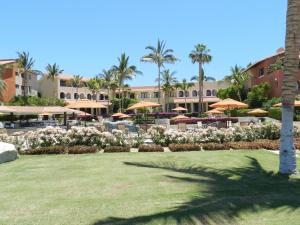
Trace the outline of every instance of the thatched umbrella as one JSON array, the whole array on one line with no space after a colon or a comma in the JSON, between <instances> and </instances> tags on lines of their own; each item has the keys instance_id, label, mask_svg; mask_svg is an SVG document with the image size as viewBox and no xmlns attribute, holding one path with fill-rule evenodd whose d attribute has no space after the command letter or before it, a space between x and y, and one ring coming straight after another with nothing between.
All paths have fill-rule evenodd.
<instances>
[{"instance_id":1,"label":"thatched umbrella","mask_svg":"<svg viewBox=\"0 0 300 225\"><path fill-rule=\"evenodd\" d=\"M149 102L142 101L140 102L139 102L133 105L126 109L127 111L130 110L140 109L153 108L158 107L161 105L157 103Z\"/></svg>"},{"instance_id":2,"label":"thatched umbrella","mask_svg":"<svg viewBox=\"0 0 300 225\"><path fill-rule=\"evenodd\" d=\"M190 118L184 115L179 115L178 116L171 118L174 120L178 120L186 119Z\"/></svg>"},{"instance_id":3,"label":"thatched umbrella","mask_svg":"<svg viewBox=\"0 0 300 225\"><path fill-rule=\"evenodd\" d=\"M211 109L213 110L206 111L205 114L223 114L225 113L216 109Z\"/></svg>"},{"instance_id":4,"label":"thatched umbrella","mask_svg":"<svg viewBox=\"0 0 300 225\"><path fill-rule=\"evenodd\" d=\"M176 111L180 112L183 111L187 111L187 109L182 107L177 107L173 109L172 110L172 111Z\"/></svg>"},{"instance_id":5,"label":"thatched umbrella","mask_svg":"<svg viewBox=\"0 0 300 225\"><path fill-rule=\"evenodd\" d=\"M248 106L248 105L242 102L240 102L230 98L229 98L222 100L216 103L210 105L210 107L215 108L222 107L220 108L225 108L229 111L231 109L236 109L247 108Z\"/></svg>"},{"instance_id":6,"label":"thatched umbrella","mask_svg":"<svg viewBox=\"0 0 300 225\"><path fill-rule=\"evenodd\" d=\"M250 111L249 110L248 114L251 115L257 116L266 115L268 112L264 110L260 109L255 109Z\"/></svg>"},{"instance_id":7,"label":"thatched umbrella","mask_svg":"<svg viewBox=\"0 0 300 225\"><path fill-rule=\"evenodd\" d=\"M296 107L300 107L300 101L297 101L297 99L294 103L295 108ZM282 103L278 103L272 106L276 107L281 107L282 105Z\"/></svg>"},{"instance_id":8,"label":"thatched umbrella","mask_svg":"<svg viewBox=\"0 0 300 225\"><path fill-rule=\"evenodd\" d=\"M122 113L116 113L111 116L113 117L119 117L119 118L123 116L126 116L126 114Z\"/></svg>"}]
</instances>

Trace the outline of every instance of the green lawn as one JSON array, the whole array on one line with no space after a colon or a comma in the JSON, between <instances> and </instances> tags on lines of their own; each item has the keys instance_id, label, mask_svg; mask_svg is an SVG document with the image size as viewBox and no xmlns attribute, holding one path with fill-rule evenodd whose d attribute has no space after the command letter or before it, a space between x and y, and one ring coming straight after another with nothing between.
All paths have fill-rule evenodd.
<instances>
[{"instance_id":1,"label":"green lawn","mask_svg":"<svg viewBox=\"0 0 300 225\"><path fill-rule=\"evenodd\" d=\"M21 156L20 160L0 165L0 224L58 224L93 224L97 225L106 224L229 224L300 224L300 175L289 179L275 174L278 162L278 155L263 151L216 151L214 152L158 153L136 153L73 155L37 156Z\"/></svg>"}]
</instances>

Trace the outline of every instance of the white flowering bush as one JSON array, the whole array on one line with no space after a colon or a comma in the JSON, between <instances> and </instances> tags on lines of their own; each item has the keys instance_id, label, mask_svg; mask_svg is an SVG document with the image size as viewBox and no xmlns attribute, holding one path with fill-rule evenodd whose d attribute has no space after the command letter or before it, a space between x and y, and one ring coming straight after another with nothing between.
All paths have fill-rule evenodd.
<instances>
[{"instance_id":1,"label":"white flowering bush","mask_svg":"<svg viewBox=\"0 0 300 225\"><path fill-rule=\"evenodd\" d=\"M165 127L161 125L155 125L151 127L147 130L147 132L151 137L154 143L164 145L166 141L166 134L167 130L166 127Z\"/></svg>"}]
</instances>

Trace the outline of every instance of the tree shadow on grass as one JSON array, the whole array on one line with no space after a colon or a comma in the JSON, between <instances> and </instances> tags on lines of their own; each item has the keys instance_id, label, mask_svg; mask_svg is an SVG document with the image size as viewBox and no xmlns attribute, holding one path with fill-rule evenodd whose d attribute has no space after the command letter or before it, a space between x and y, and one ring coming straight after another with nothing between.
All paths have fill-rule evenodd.
<instances>
[{"instance_id":1,"label":"tree shadow on grass","mask_svg":"<svg viewBox=\"0 0 300 225\"><path fill-rule=\"evenodd\" d=\"M100 220L94 223L94 225L101 225L110 224L114 225L121 224L144 224L149 223L185 225L192 224L233 224L238 223L239 217L242 212L256 212L262 209L276 209L280 207L285 207L285 210L296 210L300 205L300 179L289 179L289 177L266 171L255 158L249 157L249 164L241 168L221 169L197 167L181 167L173 163L166 162L158 163L139 163L125 162L126 165L132 166L166 170L180 173L188 175L188 177L184 177L166 176L169 178L188 183L195 183L201 186L207 187L206 191L201 190L201 196L197 196L189 201L171 209L169 211L147 215L138 216L130 218L124 218L110 217L104 220Z\"/></svg>"}]
</instances>

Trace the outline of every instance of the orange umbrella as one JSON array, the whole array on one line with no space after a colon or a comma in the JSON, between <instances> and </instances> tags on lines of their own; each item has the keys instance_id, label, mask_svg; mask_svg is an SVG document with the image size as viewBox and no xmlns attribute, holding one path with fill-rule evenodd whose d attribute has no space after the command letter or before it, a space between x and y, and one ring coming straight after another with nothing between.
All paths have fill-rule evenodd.
<instances>
[{"instance_id":1,"label":"orange umbrella","mask_svg":"<svg viewBox=\"0 0 300 225\"><path fill-rule=\"evenodd\" d=\"M300 107L300 101L297 101L297 99L294 103L295 108L296 107ZM281 107L282 105L282 103L278 103L272 106L276 107Z\"/></svg>"},{"instance_id":2,"label":"orange umbrella","mask_svg":"<svg viewBox=\"0 0 300 225\"><path fill-rule=\"evenodd\" d=\"M119 118L125 119L126 118L131 118L131 116L129 115L123 114L125 115L120 116Z\"/></svg>"},{"instance_id":3,"label":"orange umbrella","mask_svg":"<svg viewBox=\"0 0 300 225\"><path fill-rule=\"evenodd\" d=\"M220 111L225 111L227 109L220 107L214 109Z\"/></svg>"},{"instance_id":4,"label":"orange umbrella","mask_svg":"<svg viewBox=\"0 0 300 225\"><path fill-rule=\"evenodd\" d=\"M228 98L226 99L222 100L216 103L210 105L210 107L215 108L216 108L220 107L228 109L232 109L247 108L248 106L247 104Z\"/></svg>"},{"instance_id":5,"label":"orange umbrella","mask_svg":"<svg viewBox=\"0 0 300 225\"><path fill-rule=\"evenodd\" d=\"M171 118L174 120L188 119L189 117L182 115L178 115L178 116Z\"/></svg>"},{"instance_id":6,"label":"orange umbrella","mask_svg":"<svg viewBox=\"0 0 300 225\"><path fill-rule=\"evenodd\" d=\"M68 105L65 107L73 109L86 108L106 108L106 106L99 102L87 100L75 100L70 101L67 101Z\"/></svg>"},{"instance_id":7,"label":"orange umbrella","mask_svg":"<svg viewBox=\"0 0 300 225\"><path fill-rule=\"evenodd\" d=\"M138 103L137 103L126 109L127 110L141 109L148 108L158 107L161 105L157 103L149 102L142 101Z\"/></svg>"},{"instance_id":8,"label":"orange umbrella","mask_svg":"<svg viewBox=\"0 0 300 225\"><path fill-rule=\"evenodd\" d=\"M211 109L213 110L210 110L204 113L209 114L223 114L225 113L216 109Z\"/></svg>"},{"instance_id":9,"label":"orange umbrella","mask_svg":"<svg viewBox=\"0 0 300 225\"><path fill-rule=\"evenodd\" d=\"M253 110L248 112L248 114L253 115L263 115L269 113L267 111L260 109L255 109Z\"/></svg>"},{"instance_id":10,"label":"orange umbrella","mask_svg":"<svg viewBox=\"0 0 300 225\"><path fill-rule=\"evenodd\" d=\"M175 111L187 111L187 109L182 107L177 107L171 110Z\"/></svg>"},{"instance_id":11,"label":"orange umbrella","mask_svg":"<svg viewBox=\"0 0 300 225\"><path fill-rule=\"evenodd\" d=\"M113 117L119 117L126 116L126 114L122 113L116 113L111 116Z\"/></svg>"}]
</instances>

